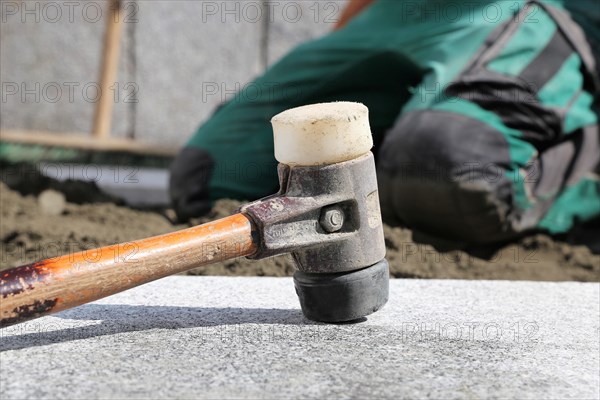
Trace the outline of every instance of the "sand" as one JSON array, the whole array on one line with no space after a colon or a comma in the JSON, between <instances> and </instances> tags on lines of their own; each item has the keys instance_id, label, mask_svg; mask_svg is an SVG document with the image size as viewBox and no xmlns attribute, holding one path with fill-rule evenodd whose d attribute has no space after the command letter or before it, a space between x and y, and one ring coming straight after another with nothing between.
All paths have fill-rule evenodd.
<instances>
[{"instance_id":1,"label":"sand","mask_svg":"<svg viewBox=\"0 0 600 400\"><path fill-rule=\"evenodd\" d=\"M95 189L92 184L78 189L86 194L82 204L75 204L79 199L67 190L64 196L60 196L60 187L52 187L50 192L42 188L36 193L24 195L7 187L4 183L0 183L0 245L1 257L0 270L71 252L122 242L132 241L184 228L191 225L175 225L168 218L169 212L141 211L115 204L100 196L101 203L87 203ZM415 243L411 230L400 227L392 227L385 225L385 232L387 251L391 275L396 278L427 278L528 280L549 281L600 281L600 255L593 253L588 246L571 244L545 235L534 235L495 249L471 249L468 253L464 251L438 251L428 244ZM279 256L267 260L253 261L241 258L193 270L189 274L201 275L290 276L294 270L290 256ZM210 215L192 222L197 224L229 215L239 207L240 203L232 200L223 200L216 203Z\"/></svg>"}]
</instances>

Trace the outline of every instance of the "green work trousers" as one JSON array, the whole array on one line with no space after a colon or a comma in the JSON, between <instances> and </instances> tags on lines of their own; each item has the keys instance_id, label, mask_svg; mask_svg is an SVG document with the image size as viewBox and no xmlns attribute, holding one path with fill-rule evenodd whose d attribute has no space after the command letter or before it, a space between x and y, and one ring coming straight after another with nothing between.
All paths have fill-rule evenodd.
<instances>
[{"instance_id":1,"label":"green work trousers","mask_svg":"<svg viewBox=\"0 0 600 400\"><path fill-rule=\"evenodd\" d=\"M278 186L270 118L283 110L305 104L334 101L354 101L364 103L370 109L370 122L374 138L382 210L385 220L402 223L435 236L478 243L500 241L535 229L561 234L577 223L600 215L599 149L598 114L599 108L597 50L600 28L582 8L572 9L560 2L480 1L465 2L380 0L375 2L342 29L297 47L217 110L195 133L172 167L171 194L175 209L182 220L205 212L213 201L220 198L255 199L275 192Z\"/></svg>"}]
</instances>

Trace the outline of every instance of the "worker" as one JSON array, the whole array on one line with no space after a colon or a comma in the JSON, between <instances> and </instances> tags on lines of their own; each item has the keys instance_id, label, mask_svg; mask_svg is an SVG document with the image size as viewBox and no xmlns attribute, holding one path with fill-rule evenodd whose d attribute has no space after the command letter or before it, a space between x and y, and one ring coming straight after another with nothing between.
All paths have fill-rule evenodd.
<instances>
[{"instance_id":1,"label":"worker","mask_svg":"<svg viewBox=\"0 0 600 400\"><path fill-rule=\"evenodd\" d=\"M387 223L403 224L430 237L476 244L504 241L535 231L564 234L576 224L600 216L600 189L598 163L600 155L598 121L600 100L599 91L600 8L596 0L558 1L458 1L350 0L334 30L324 37L298 46L215 112L197 131L173 163L170 191L175 211L181 220L207 213L215 199L224 198L251 200L276 192L278 185L270 119L282 110L313 103L337 101L359 101L369 108L382 211Z\"/></svg>"}]
</instances>

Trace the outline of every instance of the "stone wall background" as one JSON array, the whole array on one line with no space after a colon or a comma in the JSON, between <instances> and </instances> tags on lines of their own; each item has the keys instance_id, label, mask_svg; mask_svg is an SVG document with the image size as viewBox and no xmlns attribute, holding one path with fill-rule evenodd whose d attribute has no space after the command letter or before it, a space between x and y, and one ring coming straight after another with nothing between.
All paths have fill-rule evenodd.
<instances>
[{"instance_id":1,"label":"stone wall background","mask_svg":"<svg viewBox=\"0 0 600 400\"><path fill-rule=\"evenodd\" d=\"M114 98L112 135L116 137L130 137L160 145L180 146L222 101L230 97L235 90L242 87L297 44L320 36L331 30L346 1L298 0L261 0L211 1L189 0L124 0L123 28L117 81L111 94ZM0 0L0 77L2 95L0 113L0 129L17 129L86 134L91 133L106 16L109 4L107 0L73 1L14 1Z\"/></svg>"}]
</instances>

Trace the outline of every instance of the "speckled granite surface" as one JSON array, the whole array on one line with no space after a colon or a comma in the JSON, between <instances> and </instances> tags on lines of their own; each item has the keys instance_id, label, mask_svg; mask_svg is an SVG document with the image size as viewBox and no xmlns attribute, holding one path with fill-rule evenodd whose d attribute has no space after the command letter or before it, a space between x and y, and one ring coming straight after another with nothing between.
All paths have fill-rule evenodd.
<instances>
[{"instance_id":1,"label":"speckled granite surface","mask_svg":"<svg viewBox=\"0 0 600 400\"><path fill-rule=\"evenodd\" d=\"M321 325L303 319L290 278L176 277L161 280L97 302L28 323L0 330L0 399L67 398L396 398L599 398L599 284L486 281L392 280L389 305L359 324Z\"/></svg>"}]
</instances>

